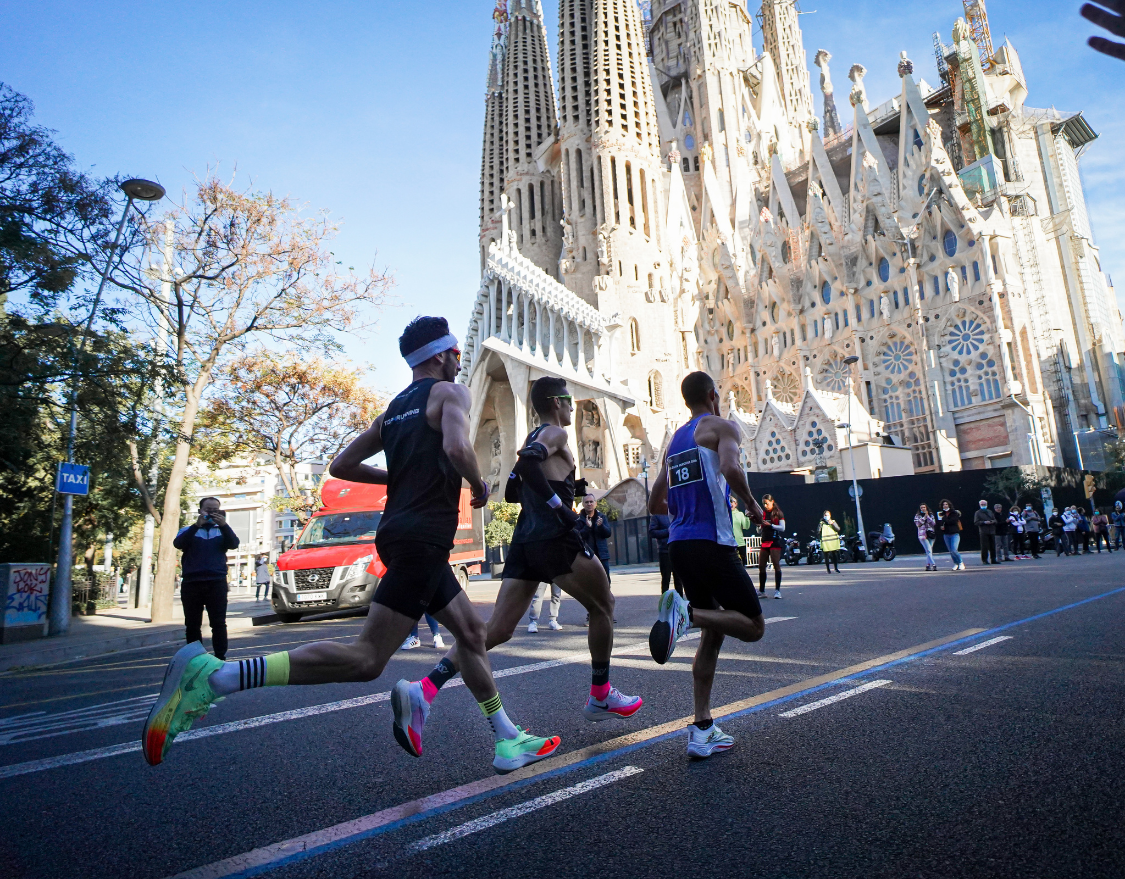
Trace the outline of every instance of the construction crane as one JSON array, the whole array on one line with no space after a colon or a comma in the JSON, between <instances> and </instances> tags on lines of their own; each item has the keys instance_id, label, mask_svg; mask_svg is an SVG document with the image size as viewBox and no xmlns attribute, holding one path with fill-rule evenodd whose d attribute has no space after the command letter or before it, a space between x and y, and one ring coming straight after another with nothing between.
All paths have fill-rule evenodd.
<instances>
[{"instance_id":1,"label":"construction crane","mask_svg":"<svg viewBox=\"0 0 1125 879\"><path fill-rule=\"evenodd\" d=\"M990 70L992 66L992 58L994 53L984 0L963 0L966 21L968 25L971 37L977 46L980 56L981 66L984 71Z\"/></svg>"}]
</instances>

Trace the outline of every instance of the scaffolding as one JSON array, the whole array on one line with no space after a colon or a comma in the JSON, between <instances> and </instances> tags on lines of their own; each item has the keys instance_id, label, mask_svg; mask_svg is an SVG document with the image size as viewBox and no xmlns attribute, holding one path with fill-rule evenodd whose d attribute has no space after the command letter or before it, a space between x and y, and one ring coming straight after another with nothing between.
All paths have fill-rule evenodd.
<instances>
[{"instance_id":1,"label":"scaffolding","mask_svg":"<svg viewBox=\"0 0 1125 879\"><path fill-rule=\"evenodd\" d=\"M969 28L972 39L979 51L981 67L986 71L991 70L994 53L984 0L963 0L966 22Z\"/></svg>"}]
</instances>

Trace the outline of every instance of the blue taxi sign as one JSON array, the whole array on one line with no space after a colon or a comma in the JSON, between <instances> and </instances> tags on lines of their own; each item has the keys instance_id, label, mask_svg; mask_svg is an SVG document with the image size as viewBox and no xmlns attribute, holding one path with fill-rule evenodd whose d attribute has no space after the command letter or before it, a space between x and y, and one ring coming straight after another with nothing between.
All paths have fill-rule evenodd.
<instances>
[{"instance_id":1,"label":"blue taxi sign","mask_svg":"<svg viewBox=\"0 0 1125 879\"><path fill-rule=\"evenodd\" d=\"M61 494L79 495L84 496L89 495L89 466L60 461L56 481L56 491Z\"/></svg>"}]
</instances>

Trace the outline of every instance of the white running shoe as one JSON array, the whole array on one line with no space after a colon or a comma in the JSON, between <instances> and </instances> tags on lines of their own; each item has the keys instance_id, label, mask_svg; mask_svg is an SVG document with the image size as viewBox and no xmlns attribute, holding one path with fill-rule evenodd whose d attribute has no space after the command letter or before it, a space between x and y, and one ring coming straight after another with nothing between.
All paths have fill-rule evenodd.
<instances>
[{"instance_id":1,"label":"white running shoe","mask_svg":"<svg viewBox=\"0 0 1125 879\"><path fill-rule=\"evenodd\" d=\"M418 757L422 756L422 733L430 708L424 697L421 683L399 680L391 692L391 704L394 717L393 731L396 741L412 756Z\"/></svg>"},{"instance_id":2,"label":"white running shoe","mask_svg":"<svg viewBox=\"0 0 1125 879\"><path fill-rule=\"evenodd\" d=\"M548 627L550 630L557 631L561 630L563 627L559 624L557 620L551 619L548 624Z\"/></svg>"},{"instance_id":3,"label":"white running shoe","mask_svg":"<svg viewBox=\"0 0 1125 879\"><path fill-rule=\"evenodd\" d=\"M408 636L401 646L400 650L409 650L419 648L421 647L421 640L416 636Z\"/></svg>"},{"instance_id":4,"label":"white running shoe","mask_svg":"<svg viewBox=\"0 0 1125 879\"><path fill-rule=\"evenodd\" d=\"M642 707L644 701L638 696L630 696L623 694L612 686L605 701L599 701L590 695L583 709L583 714L588 720L596 722L603 720L610 716L630 717Z\"/></svg>"},{"instance_id":5,"label":"white running shoe","mask_svg":"<svg viewBox=\"0 0 1125 879\"><path fill-rule=\"evenodd\" d=\"M658 618L651 629L649 639L650 653L657 664L664 664L672 655L676 642L690 626L688 615L688 602L677 594L675 590L669 589L661 595L658 612Z\"/></svg>"},{"instance_id":6,"label":"white running shoe","mask_svg":"<svg viewBox=\"0 0 1125 879\"><path fill-rule=\"evenodd\" d=\"M537 621L533 620L528 623L527 632L531 634L534 634L538 632L538 628Z\"/></svg>"},{"instance_id":7,"label":"white running shoe","mask_svg":"<svg viewBox=\"0 0 1125 879\"><path fill-rule=\"evenodd\" d=\"M781 599L782 597L780 589L776 589L774 594L773 597L775 599Z\"/></svg>"},{"instance_id":8,"label":"white running shoe","mask_svg":"<svg viewBox=\"0 0 1125 879\"><path fill-rule=\"evenodd\" d=\"M722 731L717 725L713 723L707 730L702 730L694 724L689 726L689 739L687 748L688 756L696 758L706 758L717 752L721 752L730 749L734 744L734 739Z\"/></svg>"},{"instance_id":9,"label":"white running shoe","mask_svg":"<svg viewBox=\"0 0 1125 879\"><path fill-rule=\"evenodd\" d=\"M445 650L447 646L444 641L440 634L433 635L433 648L441 650Z\"/></svg>"}]
</instances>

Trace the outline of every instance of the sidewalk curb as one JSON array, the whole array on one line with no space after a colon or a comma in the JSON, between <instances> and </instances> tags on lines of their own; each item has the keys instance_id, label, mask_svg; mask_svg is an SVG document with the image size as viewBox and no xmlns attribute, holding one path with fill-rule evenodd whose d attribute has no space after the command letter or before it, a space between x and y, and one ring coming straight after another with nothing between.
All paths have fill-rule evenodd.
<instances>
[{"instance_id":1,"label":"sidewalk curb","mask_svg":"<svg viewBox=\"0 0 1125 879\"><path fill-rule=\"evenodd\" d=\"M142 632L71 644L44 645L36 650L6 657L0 657L0 673L6 673L16 669L51 665L79 659L105 655L127 650L149 647L183 640L183 630L178 627L174 630Z\"/></svg>"}]
</instances>

